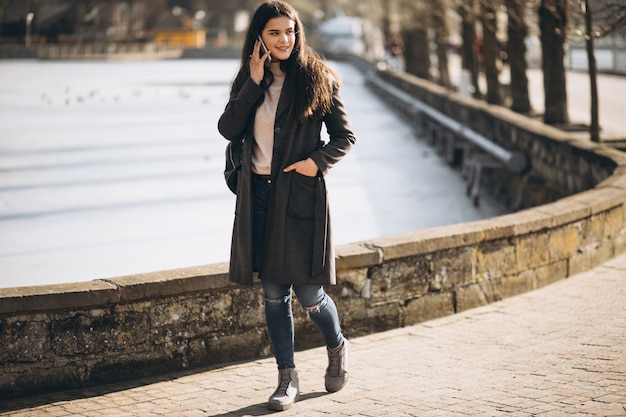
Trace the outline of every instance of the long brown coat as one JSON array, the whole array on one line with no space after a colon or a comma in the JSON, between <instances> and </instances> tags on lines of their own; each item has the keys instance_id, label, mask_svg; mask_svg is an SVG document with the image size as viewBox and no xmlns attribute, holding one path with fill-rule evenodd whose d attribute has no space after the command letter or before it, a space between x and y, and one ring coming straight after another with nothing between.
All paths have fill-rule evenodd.
<instances>
[{"instance_id":1,"label":"long brown coat","mask_svg":"<svg viewBox=\"0 0 626 417\"><path fill-rule=\"evenodd\" d=\"M331 111L322 118L300 123L288 116L290 103L285 99L289 94L285 83L278 105L275 122L270 196L265 238L263 265L258 277L269 282L285 284L336 284L335 256L331 232L325 176L331 167L341 159L354 145L355 140L339 90L335 89ZM252 230L251 163L253 122L258 100L265 94L265 89L248 79L238 92L233 93L218 123L218 130L228 140L243 140L243 164L238 177L236 208L231 247L230 268L230 280L240 284L253 285L252 242ZM288 173L283 172L283 168L311 156L319 168L319 176L307 177L293 171ZM322 122L330 137L326 142L321 139Z\"/></svg>"}]
</instances>

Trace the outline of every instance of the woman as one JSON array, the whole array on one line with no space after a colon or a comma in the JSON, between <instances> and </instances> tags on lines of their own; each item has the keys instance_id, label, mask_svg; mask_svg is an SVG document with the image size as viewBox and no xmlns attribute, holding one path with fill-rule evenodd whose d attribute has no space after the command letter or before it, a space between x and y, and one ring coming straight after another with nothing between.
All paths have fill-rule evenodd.
<instances>
[{"instance_id":1,"label":"woman","mask_svg":"<svg viewBox=\"0 0 626 417\"><path fill-rule=\"evenodd\" d=\"M336 284L334 248L332 244L325 177L329 170L351 149L355 141L339 90L339 79L306 43L302 24L295 10L284 1L266 1L258 7L251 20L242 53L241 66L232 86L229 101L218 123L219 132L229 141L242 143L242 166L237 178L236 192L237 196L230 260L230 280L240 284L253 285L253 272L257 272L264 290L266 322L279 372L279 386L268 400L268 408L275 410L289 409L299 396L298 378L294 361L294 327L291 306L292 289L309 316L325 337L329 360L324 382L328 392L335 392L343 388L347 381L348 342L341 333L337 310L333 300L324 292L323 285ZM330 138L324 142L320 135L323 122Z\"/></svg>"}]
</instances>

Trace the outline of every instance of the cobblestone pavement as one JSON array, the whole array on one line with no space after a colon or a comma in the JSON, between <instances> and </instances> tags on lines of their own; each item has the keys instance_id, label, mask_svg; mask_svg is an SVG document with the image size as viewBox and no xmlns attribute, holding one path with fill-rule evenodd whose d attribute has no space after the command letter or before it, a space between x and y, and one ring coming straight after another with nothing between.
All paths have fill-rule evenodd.
<instances>
[{"instance_id":1,"label":"cobblestone pavement","mask_svg":"<svg viewBox=\"0 0 626 417\"><path fill-rule=\"evenodd\" d=\"M529 293L455 315L412 326L353 339L351 357L351 380L344 390L334 394L324 392L323 378L326 362L325 349L317 348L297 353L296 358L300 375L302 398L292 409L281 413L289 416L626 416L626 255L622 255L594 269ZM257 416L275 414L265 409L265 402L275 387L276 372L272 358L123 384L11 401L0 406L0 416L22 417L105 416L168 416Z\"/></svg>"}]
</instances>

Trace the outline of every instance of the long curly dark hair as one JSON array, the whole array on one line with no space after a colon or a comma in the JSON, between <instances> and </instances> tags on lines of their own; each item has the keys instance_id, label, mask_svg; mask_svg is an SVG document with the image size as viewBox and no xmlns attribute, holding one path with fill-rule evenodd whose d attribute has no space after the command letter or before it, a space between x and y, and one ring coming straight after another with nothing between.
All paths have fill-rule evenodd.
<instances>
[{"instance_id":1,"label":"long curly dark hair","mask_svg":"<svg viewBox=\"0 0 626 417\"><path fill-rule=\"evenodd\" d=\"M256 10L251 19L242 51L240 69L232 85L231 96L236 95L250 75L249 65L250 57L253 52L255 42L269 20L279 17L286 17L295 22L295 39L294 48L290 58L280 63L282 69L286 74L284 87L291 93L289 99L293 104L290 108L291 116L301 122L314 118L323 117L331 108L334 89L340 85L340 79L337 74L328 67L323 60L306 42L304 28L296 10L289 4L279 0L269 0L261 4ZM268 68L261 86L267 87L274 79Z\"/></svg>"}]
</instances>

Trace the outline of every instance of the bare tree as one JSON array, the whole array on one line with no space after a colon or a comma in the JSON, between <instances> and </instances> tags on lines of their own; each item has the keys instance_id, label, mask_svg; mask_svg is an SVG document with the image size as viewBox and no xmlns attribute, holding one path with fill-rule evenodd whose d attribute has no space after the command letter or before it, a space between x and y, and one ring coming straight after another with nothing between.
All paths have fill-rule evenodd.
<instances>
[{"instance_id":1,"label":"bare tree","mask_svg":"<svg viewBox=\"0 0 626 417\"><path fill-rule=\"evenodd\" d=\"M566 39L567 17L567 0L542 0L538 10L539 18L539 25L541 33L542 57L542 64L544 83L544 93L545 101L544 122L548 124L568 124L569 120L567 108L566 77L564 58L564 44Z\"/></svg>"},{"instance_id":2,"label":"bare tree","mask_svg":"<svg viewBox=\"0 0 626 417\"><path fill-rule=\"evenodd\" d=\"M446 0L431 0L432 16L432 22L434 33L434 38L436 46L438 73L438 82L440 85L450 88L451 84L448 66L448 48L449 32L446 14Z\"/></svg>"},{"instance_id":3,"label":"bare tree","mask_svg":"<svg viewBox=\"0 0 626 417\"><path fill-rule=\"evenodd\" d=\"M597 65L595 57L595 52L594 39L603 37L621 28L626 27L626 3L608 0L604 0L592 2L589 0L578 0L580 4L580 8L584 22L584 32L583 37L585 42L590 83L590 137L593 142L600 142L599 105L597 82Z\"/></svg>"},{"instance_id":4,"label":"bare tree","mask_svg":"<svg viewBox=\"0 0 626 417\"><path fill-rule=\"evenodd\" d=\"M508 60L510 72L511 106L511 110L521 113L530 113L531 107L528 89L527 62L525 57L526 51L525 39L528 34L528 28L524 16L525 0L504 0L507 11L508 20L507 29L507 46Z\"/></svg>"},{"instance_id":5,"label":"bare tree","mask_svg":"<svg viewBox=\"0 0 626 417\"><path fill-rule=\"evenodd\" d=\"M593 13L594 17L593 21L594 25L594 36L597 38L601 38L611 34L621 29L626 27L626 2L623 0L595 0L591 5L594 9Z\"/></svg>"},{"instance_id":6,"label":"bare tree","mask_svg":"<svg viewBox=\"0 0 626 417\"><path fill-rule=\"evenodd\" d=\"M483 57L483 64L487 85L487 92L486 99L488 103L495 104L502 104L501 86L499 80L499 70L498 66L499 54L499 48L496 34L497 30L496 0L481 0L480 5L481 11L480 15L483 31L483 43L482 47Z\"/></svg>"},{"instance_id":7,"label":"bare tree","mask_svg":"<svg viewBox=\"0 0 626 417\"><path fill-rule=\"evenodd\" d=\"M400 0L398 4L399 8L404 13L401 17L402 35L404 47L405 65L405 71L421 78L430 79L430 67L431 63L429 45L428 31L431 22L430 13L428 2L423 0L418 2L410 0Z\"/></svg>"},{"instance_id":8,"label":"bare tree","mask_svg":"<svg viewBox=\"0 0 626 417\"><path fill-rule=\"evenodd\" d=\"M470 73L473 90L473 96L477 98L482 97L478 81L479 64L477 55L475 21L474 0L464 0L458 6L458 12L461 18L461 29L462 43L461 47L462 69L470 71Z\"/></svg>"},{"instance_id":9,"label":"bare tree","mask_svg":"<svg viewBox=\"0 0 626 417\"><path fill-rule=\"evenodd\" d=\"M588 62L588 67L590 82L591 116L590 131L591 140L595 142L599 142L600 138L598 89L597 88L597 68L594 49L593 20L593 12L588 0L581 0L581 6L585 19L585 39Z\"/></svg>"}]
</instances>

